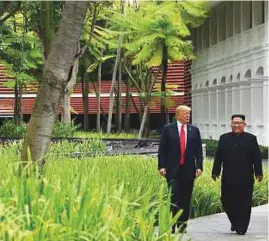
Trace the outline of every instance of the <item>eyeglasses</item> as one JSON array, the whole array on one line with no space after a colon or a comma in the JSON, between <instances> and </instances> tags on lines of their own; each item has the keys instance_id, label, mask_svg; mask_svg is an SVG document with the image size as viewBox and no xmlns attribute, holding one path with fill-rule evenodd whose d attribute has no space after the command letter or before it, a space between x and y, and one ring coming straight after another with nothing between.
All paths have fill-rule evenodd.
<instances>
[{"instance_id":1,"label":"eyeglasses","mask_svg":"<svg viewBox=\"0 0 269 241\"><path fill-rule=\"evenodd\" d=\"M243 122L233 122L230 124L235 125L240 125L246 123L242 121Z\"/></svg>"}]
</instances>

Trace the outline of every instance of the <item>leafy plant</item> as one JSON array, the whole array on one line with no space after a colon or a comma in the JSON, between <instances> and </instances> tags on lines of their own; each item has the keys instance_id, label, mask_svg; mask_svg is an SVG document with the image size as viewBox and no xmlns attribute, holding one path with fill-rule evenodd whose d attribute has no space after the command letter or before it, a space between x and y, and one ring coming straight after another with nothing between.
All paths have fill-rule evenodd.
<instances>
[{"instance_id":1,"label":"leafy plant","mask_svg":"<svg viewBox=\"0 0 269 241\"><path fill-rule=\"evenodd\" d=\"M26 130L26 124L24 123L18 124L13 118L12 120L8 120L4 121L1 127L0 128L0 135L4 137L19 138L20 138L24 137Z\"/></svg>"},{"instance_id":2,"label":"leafy plant","mask_svg":"<svg viewBox=\"0 0 269 241\"><path fill-rule=\"evenodd\" d=\"M52 137L63 138L74 137L76 132L79 128L81 126L75 124L73 121L69 124L63 123L59 121L57 121L54 126L52 134Z\"/></svg>"},{"instance_id":3,"label":"leafy plant","mask_svg":"<svg viewBox=\"0 0 269 241\"><path fill-rule=\"evenodd\" d=\"M203 139L202 141L205 145L206 143L206 155L209 157L214 157L217 149L218 143L218 141L217 140L207 139ZM268 159L268 147L260 145L259 146L261 154L261 158L264 159Z\"/></svg>"},{"instance_id":4,"label":"leafy plant","mask_svg":"<svg viewBox=\"0 0 269 241\"><path fill-rule=\"evenodd\" d=\"M103 154L106 150L106 145L101 141L103 140L96 138L92 138L94 139L88 139L81 142L70 142L66 140L51 144L49 150L48 155L59 155L57 156L64 155L78 155L78 157L90 155Z\"/></svg>"},{"instance_id":5,"label":"leafy plant","mask_svg":"<svg viewBox=\"0 0 269 241\"><path fill-rule=\"evenodd\" d=\"M113 157L99 156L92 158L83 158L79 160L73 158L49 156L42 177L38 176L34 173L29 173L28 177L16 175L18 164L17 144L13 144L8 147L0 147L1 160L0 165L0 213L1 225L0 240L21 240L21 236L26 240L105 240L141 240L150 241L164 240L168 241L179 240L177 235L171 235L171 227L175 221L171 216L170 210L169 195L165 179L160 177L156 169L156 158L147 156L119 156ZM220 202L220 181L214 182L211 178L212 161L206 161L203 175L196 182L193 197L192 217L196 217L223 211ZM268 203L268 191L267 187L268 179L267 169L265 170L263 183L255 183L253 199L253 206ZM158 232L155 231L158 224ZM68 149L68 144L64 147Z\"/></svg>"}]
</instances>

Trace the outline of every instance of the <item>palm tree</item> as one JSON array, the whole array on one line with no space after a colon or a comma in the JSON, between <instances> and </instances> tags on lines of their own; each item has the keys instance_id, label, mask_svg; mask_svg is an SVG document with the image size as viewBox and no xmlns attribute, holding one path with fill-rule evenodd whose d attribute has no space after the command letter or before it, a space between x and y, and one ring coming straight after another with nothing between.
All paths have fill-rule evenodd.
<instances>
[{"instance_id":1,"label":"palm tree","mask_svg":"<svg viewBox=\"0 0 269 241\"><path fill-rule=\"evenodd\" d=\"M141 3L140 11L135 11L132 9L128 9L127 18L123 20L117 19L121 21L126 28L131 30L132 41L124 46L128 49L128 53L134 55L133 64L145 63L149 69L154 66L160 66L162 71L161 92L161 112L165 122L165 109L166 99L165 95L166 91L165 87L168 63L172 61L176 61L192 59L194 58L192 45L191 41L186 40L186 37L190 36L190 32L189 27L195 27L202 23L206 16L206 6L203 2L187 1L170 2L157 2L159 3L145 2Z\"/></svg>"}]
</instances>

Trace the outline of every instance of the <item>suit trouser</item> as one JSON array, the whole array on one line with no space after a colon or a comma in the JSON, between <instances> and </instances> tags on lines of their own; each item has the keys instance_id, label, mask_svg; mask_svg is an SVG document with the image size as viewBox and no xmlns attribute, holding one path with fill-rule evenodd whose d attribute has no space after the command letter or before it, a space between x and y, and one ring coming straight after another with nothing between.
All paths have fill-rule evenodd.
<instances>
[{"instance_id":1,"label":"suit trouser","mask_svg":"<svg viewBox=\"0 0 269 241\"><path fill-rule=\"evenodd\" d=\"M251 212L252 198L253 188L253 184L245 184L241 185L235 184L228 184L222 183L221 192L221 199L224 210L226 213L233 227L238 231L246 232L248 228L250 220Z\"/></svg>"},{"instance_id":2,"label":"suit trouser","mask_svg":"<svg viewBox=\"0 0 269 241\"><path fill-rule=\"evenodd\" d=\"M191 197L193 189L194 179L188 179L186 172L183 167L179 167L176 175L175 178L171 179L167 179L169 189L170 187L171 189L171 209L173 216L175 216L179 210L183 209L183 213L182 213L177 221L177 226L179 227L186 228L189 217L190 207Z\"/></svg>"}]
</instances>

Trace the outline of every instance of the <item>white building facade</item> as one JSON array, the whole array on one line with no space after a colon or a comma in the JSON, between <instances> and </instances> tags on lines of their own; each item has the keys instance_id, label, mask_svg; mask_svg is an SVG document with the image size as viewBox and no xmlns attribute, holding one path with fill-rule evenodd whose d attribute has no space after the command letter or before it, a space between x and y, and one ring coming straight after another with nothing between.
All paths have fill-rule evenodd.
<instances>
[{"instance_id":1,"label":"white building facade","mask_svg":"<svg viewBox=\"0 0 269 241\"><path fill-rule=\"evenodd\" d=\"M197 59L193 61L191 72L192 76L192 119L193 124L199 127L203 139L210 138L218 140L220 135L231 130L230 125L230 118L232 114L239 113L245 114L247 124L246 131L253 133L257 136L259 144L269 146L268 109L268 95L269 91L268 80L268 1L226 1L224 2L219 2L210 10L209 17L202 26L195 30L193 37L194 44L196 48Z\"/></svg>"}]
</instances>

